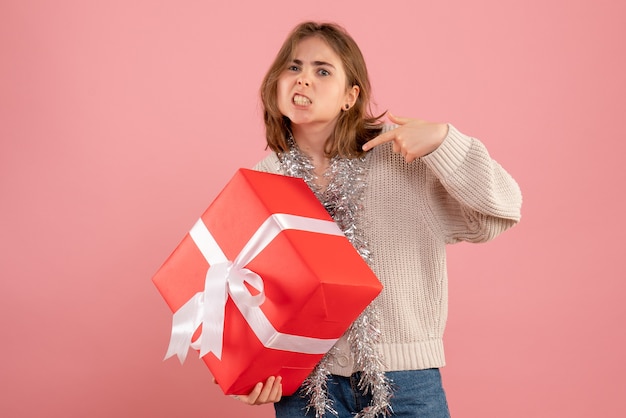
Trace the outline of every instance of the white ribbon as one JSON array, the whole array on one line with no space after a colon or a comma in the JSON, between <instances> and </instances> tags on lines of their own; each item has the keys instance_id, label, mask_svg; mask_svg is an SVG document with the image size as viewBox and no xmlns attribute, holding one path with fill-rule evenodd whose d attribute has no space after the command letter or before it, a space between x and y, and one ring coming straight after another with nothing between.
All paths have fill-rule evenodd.
<instances>
[{"instance_id":1,"label":"white ribbon","mask_svg":"<svg viewBox=\"0 0 626 418\"><path fill-rule=\"evenodd\" d=\"M209 264L209 268L206 275L204 291L197 293L174 313L171 337L165 360L175 354L183 364L189 348L200 349L200 358L212 351L221 360L224 328L224 311L229 294L252 330L265 347L281 350L299 352L310 354L325 354L338 339L321 339L280 333L273 326L260 307L265 299L263 280L260 276L244 267L252 260L283 230L292 229L332 235L345 236L333 221L316 219L287 214L275 214L268 217L246 244L233 262L229 261L201 219L196 222L189 234ZM192 343L193 333L202 325L201 335ZM246 282L260 293L256 295L251 294L245 284Z\"/></svg>"}]
</instances>

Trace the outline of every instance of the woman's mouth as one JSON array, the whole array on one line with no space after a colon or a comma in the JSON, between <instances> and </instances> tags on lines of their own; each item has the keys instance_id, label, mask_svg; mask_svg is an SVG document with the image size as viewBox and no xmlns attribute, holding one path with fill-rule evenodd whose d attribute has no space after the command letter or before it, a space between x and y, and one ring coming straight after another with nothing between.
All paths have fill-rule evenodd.
<instances>
[{"instance_id":1,"label":"woman's mouth","mask_svg":"<svg viewBox=\"0 0 626 418\"><path fill-rule=\"evenodd\" d=\"M297 94L293 97L293 103L299 106L306 106L311 104L312 103L310 99L308 97Z\"/></svg>"}]
</instances>

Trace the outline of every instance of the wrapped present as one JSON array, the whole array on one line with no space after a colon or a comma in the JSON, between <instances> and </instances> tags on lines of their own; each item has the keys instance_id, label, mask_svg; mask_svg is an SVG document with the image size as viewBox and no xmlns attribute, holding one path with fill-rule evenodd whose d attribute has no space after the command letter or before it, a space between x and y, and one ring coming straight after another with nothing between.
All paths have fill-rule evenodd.
<instances>
[{"instance_id":1,"label":"wrapped present","mask_svg":"<svg viewBox=\"0 0 626 418\"><path fill-rule=\"evenodd\" d=\"M307 186L302 179L244 169L240 169L213 202L153 277L153 282L173 312L172 334L166 358L176 355L183 362L190 347L198 351L225 394L248 394L256 383L264 381L270 376L283 376L283 394L290 395L296 390L322 357L343 334L349 326L382 289L382 285Z\"/></svg>"}]
</instances>

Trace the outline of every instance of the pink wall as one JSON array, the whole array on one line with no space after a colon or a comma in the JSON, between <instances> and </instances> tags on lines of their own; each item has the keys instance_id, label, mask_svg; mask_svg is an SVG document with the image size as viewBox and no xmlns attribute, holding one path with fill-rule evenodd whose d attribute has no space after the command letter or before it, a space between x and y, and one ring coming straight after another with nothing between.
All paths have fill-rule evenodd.
<instances>
[{"instance_id":1,"label":"pink wall","mask_svg":"<svg viewBox=\"0 0 626 418\"><path fill-rule=\"evenodd\" d=\"M518 180L526 198L522 224L493 243L450 247L451 307L447 336L448 362L444 376L454 417L626 417L626 381L625 272L622 264L624 228L624 134L620 132L626 109L626 7L619 1L499 0L385 1L365 12L362 0L302 2L271 0L243 6L236 2L160 1L6 0L0 3L0 275L0 417L271 417L271 407L248 408L218 392L202 362L193 357L182 367L174 359L162 363L169 335L170 313L149 279L237 167L249 167L265 154L257 95L260 80L288 30L305 18L334 20L346 26L360 44L369 63L378 105L401 115L451 121L463 131L479 137Z\"/></svg>"}]
</instances>

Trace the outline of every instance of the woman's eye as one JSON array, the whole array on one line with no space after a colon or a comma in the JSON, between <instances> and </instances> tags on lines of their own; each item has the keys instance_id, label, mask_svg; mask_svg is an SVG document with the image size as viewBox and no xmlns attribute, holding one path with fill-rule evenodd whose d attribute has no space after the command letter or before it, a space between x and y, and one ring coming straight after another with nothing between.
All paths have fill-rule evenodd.
<instances>
[{"instance_id":1,"label":"woman's eye","mask_svg":"<svg viewBox=\"0 0 626 418\"><path fill-rule=\"evenodd\" d=\"M288 67L288 70L291 71L298 71L299 69L299 67L295 65L292 65Z\"/></svg>"},{"instance_id":2,"label":"woman's eye","mask_svg":"<svg viewBox=\"0 0 626 418\"><path fill-rule=\"evenodd\" d=\"M330 72L324 69L320 69L319 72L320 75L325 76L329 76L330 74Z\"/></svg>"}]
</instances>

